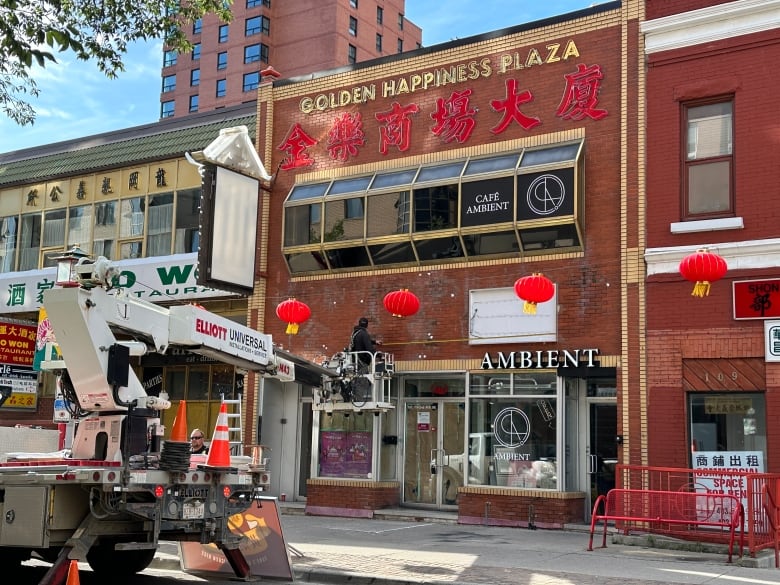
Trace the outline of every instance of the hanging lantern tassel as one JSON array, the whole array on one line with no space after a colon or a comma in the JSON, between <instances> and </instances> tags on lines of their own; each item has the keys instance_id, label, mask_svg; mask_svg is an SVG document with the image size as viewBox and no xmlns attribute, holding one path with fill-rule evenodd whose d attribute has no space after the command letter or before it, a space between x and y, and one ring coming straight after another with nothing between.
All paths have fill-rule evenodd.
<instances>
[{"instance_id":1,"label":"hanging lantern tassel","mask_svg":"<svg viewBox=\"0 0 780 585\"><path fill-rule=\"evenodd\" d=\"M711 283L721 279L726 273L728 269L726 261L720 256L705 249L700 249L682 259L679 266L679 271L684 278L695 283L691 296L702 297L709 295Z\"/></svg>"},{"instance_id":2,"label":"hanging lantern tassel","mask_svg":"<svg viewBox=\"0 0 780 585\"><path fill-rule=\"evenodd\" d=\"M517 280L514 285L514 289L517 296L524 301L523 312L526 314L536 314L537 304L549 301L554 296L555 286L548 278L539 273L535 273L530 276L522 277Z\"/></svg>"},{"instance_id":3,"label":"hanging lantern tassel","mask_svg":"<svg viewBox=\"0 0 780 585\"><path fill-rule=\"evenodd\" d=\"M401 318L413 315L420 309L420 303L419 298L407 289L402 289L397 291L393 291L389 293L384 297L383 302L385 309L395 317Z\"/></svg>"},{"instance_id":4,"label":"hanging lantern tassel","mask_svg":"<svg viewBox=\"0 0 780 585\"><path fill-rule=\"evenodd\" d=\"M286 333L289 335L296 335L299 330L299 325L307 320L311 315L311 310L306 304L293 298L289 298L278 305L276 309L276 313L278 318L287 323Z\"/></svg>"}]
</instances>

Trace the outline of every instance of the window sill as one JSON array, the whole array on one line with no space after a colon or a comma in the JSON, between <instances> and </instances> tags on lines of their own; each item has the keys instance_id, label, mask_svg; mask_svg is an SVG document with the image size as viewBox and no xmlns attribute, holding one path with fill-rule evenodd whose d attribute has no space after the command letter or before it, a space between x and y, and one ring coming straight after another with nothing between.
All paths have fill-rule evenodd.
<instances>
[{"instance_id":1,"label":"window sill","mask_svg":"<svg viewBox=\"0 0 780 585\"><path fill-rule=\"evenodd\" d=\"M736 229L744 229L743 217L735 217L731 218L726 218L703 220L671 223L670 230L672 234L714 231Z\"/></svg>"}]
</instances>

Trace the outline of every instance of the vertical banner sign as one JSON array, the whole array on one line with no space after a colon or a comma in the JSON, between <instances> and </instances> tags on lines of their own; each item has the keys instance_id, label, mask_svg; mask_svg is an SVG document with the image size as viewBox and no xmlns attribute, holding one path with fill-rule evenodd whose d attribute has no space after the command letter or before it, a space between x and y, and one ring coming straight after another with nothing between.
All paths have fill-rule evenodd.
<instances>
[{"instance_id":1,"label":"vertical banner sign","mask_svg":"<svg viewBox=\"0 0 780 585\"><path fill-rule=\"evenodd\" d=\"M11 395L3 404L2 409L18 409L33 410L37 408L37 374L32 368L35 350L36 328L32 326L0 321L0 386L11 387Z\"/></svg>"}]
</instances>

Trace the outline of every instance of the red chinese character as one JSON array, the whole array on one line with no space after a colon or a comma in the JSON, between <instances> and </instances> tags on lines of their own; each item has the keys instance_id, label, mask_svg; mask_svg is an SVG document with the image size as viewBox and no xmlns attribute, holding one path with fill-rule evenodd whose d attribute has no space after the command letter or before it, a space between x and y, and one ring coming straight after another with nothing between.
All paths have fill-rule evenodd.
<instances>
[{"instance_id":1,"label":"red chinese character","mask_svg":"<svg viewBox=\"0 0 780 585\"><path fill-rule=\"evenodd\" d=\"M564 119L580 121L587 116L594 120L600 120L609 113L605 110L596 108L600 86L603 75L600 65L587 66L579 63L577 72L565 75L566 81L566 88L556 115Z\"/></svg>"},{"instance_id":2,"label":"red chinese character","mask_svg":"<svg viewBox=\"0 0 780 585\"><path fill-rule=\"evenodd\" d=\"M519 106L532 101L533 97L530 91L527 90L517 93L517 81L513 79L506 79L507 98L503 100L492 100L491 105L494 111L499 112L504 111L503 118L497 126L491 129L491 133L498 134L504 131L513 120L522 126L525 130L530 130L542 122L537 118L529 117L520 112Z\"/></svg>"},{"instance_id":3,"label":"red chinese character","mask_svg":"<svg viewBox=\"0 0 780 585\"><path fill-rule=\"evenodd\" d=\"M400 152L408 150L410 143L410 135L411 121L408 116L419 111L419 108L415 103L405 107L400 106L397 102L393 102L391 111L385 112L379 112L375 114L375 118L385 125L380 127L380 154L387 155L389 146L396 146Z\"/></svg>"},{"instance_id":4,"label":"red chinese character","mask_svg":"<svg viewBox=\"0 0 780 585\"><path fill-rule=\"evenodd\" d=\"M308 148L318 143L303 131L300 124L296 123L291 129L284 141L277 147L280 150L287 152L288 156L280 166L284 170L313 165L315 161L304 151Z\"/></svg>"},{"instance_id":5,"label":"red chinese character","mask_svg":"<svg viewBox=\"0 0 780 585\"><path fill-rule=\"evenodd\" d=\"M359 147L364 145L365 135L362 128L362 117L360 113L346 113L336 118L332 127L328 134L327 147L331 158L345 162L351 156L357 156Z\"/></svg>"},{"instance_id":6,"label":"red chinese character","mask_svg":"<svg viewBox=\"0 0 780 585\"><path fill-rule=\"evenodd\" d=\"M474 117L477 111L469 106L469 99L472 93L471 88L460 92L453 92L448 99L438 98L436 110L430 115L437 123L432 129L433 134L442 138L446 144L456 140L460 143L464 143L470 136L475 126Z\"/></svg>"}]
</instances>

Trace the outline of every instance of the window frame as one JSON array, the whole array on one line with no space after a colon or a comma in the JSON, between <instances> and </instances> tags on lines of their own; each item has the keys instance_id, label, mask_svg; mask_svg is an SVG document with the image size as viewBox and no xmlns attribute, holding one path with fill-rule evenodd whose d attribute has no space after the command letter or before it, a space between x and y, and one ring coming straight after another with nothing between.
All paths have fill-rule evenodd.
<instances>
[{"instance_id":1,"label":"window frame","mask_svg":"<svg viewBox=\"0 0 780 585\"><path fill-rule=\"evenodd\" d=\"M189 97L189 112L194 113L198 112L199 108L199 94L194 94Z\"/></svg>"},{"instance_id":2,"label":"window frame","mask_svg":"<svg viewBox=\"0 0 780 585\"><path fill-rule=\"evenodd\" d=\"M270 19L264 15L260 15L245 19L245 37L253 36L262 34L266 35L270 35ZM253 22L257 20L257 26L252 25L250 29L250 22Z\"/></svg>"},{"instance_id":3,"label":"window frame","mask_svg":"<svg viewBox=\"0 0 780 585\"><path fill-rule=\"evenodd\" d=\"M226 96L227 90L227 80L224 78L216 80L215 89L215 97L222 98Z\"/></svg>"},{"instance_id":4,"label":"window frame","mask_svg":"<svg viewBox=\"0 0 780 585\"><path fill-rule=\"evenodd\" d=\"M355 45L349 44L348 45L348 63L351 64L355 64L357 61L357 49Z\"/></svg>"},{"instance_id":5,"label":"window frame","mask_svg":"<svg viewBox=\"0 0 780 585\"><path fill-rule=\"evenodd\" d=\"M382 25L383 25L383 14L384 10L382 6L377 6L377 24Z\"/></svg>"},{"instance_id":6,"label":"window frame","mask_svg":"<svg viewBox=\"0 0 780 585\"><path fill-rule=\"evenodd\" d=\"M358 19L353 16L349 16L349 29L348 27L349 34L356 37L358 33Z\"/></svg>"},{"instance_id":7,"label":"window frame","mask_svg":"<svg viewBox=\"0 0 780 585\"><path fill-rule=\"evenodd\" d=\"M162 88L161 93L169 93L175 91L176 87L176 74L167 75L163 76L162 81Z\"/></svg>"},{"instance_id":8,"label":"window frame","mask_svg":"<svg viewBox=\"0 0 780 585\"><path fill-rule=\"evenodd\" d=\"M172 117L175 115L175 100L169 100L167 101L161 102L160 118L162 119Z\"/></svg>"},{"instance_id":9,"label":"window frame","mask_svg":"<svg viewBox=\"0 0 780 585\"><path fill-rule=\"evenodd\" d=\"M260 80L260 73L256 71L252 72L244 73L242 79L242 91L245 92L252 91L256 90L259 86ZM255 77L255 81L253 83L252 81L248 82L247 79L253 76Z\"/></svg>"},{"instance_id":10,"label":"window frame","mask_svg":"<svg viewBox=\"0 0 780 585\"><path fill-rule=\"evenodd\" d=\"M226 69L228 66L228 52L224 51L217 54L217 63L216 67L217 71Z\"/></svg>"},{"instance_id":11,"label":"window frame","mask_svg":"<svg viewBox=\"0 0 780 585\"><path fill-rule=\"evenodd\" d=\"M229 38L229 24L224 24L219 26L218 33L218 43L221 44L228 42Z\"/></svg>"},{"instance_id":12,"label":"window frame","mask_svg":"<svg viewBox=\"0 0 780 585\"><path fill-rule=\"evenodd\" d=\"M200 70L201 69L197 68L196 69L192 69L190 72L190 86L192 87L199 86L200 84Z\"/></svg>"},{"instance_id":13,"label":"window frame","mask_svg":"<svg viewBox=\"0 0 780 585\"><path fill-rule=\"evenodd\" d=\"M195 43L194 45L193 43L193 48L191 53L192 55L192 60L200 60L201 52L201 43Z\"/></svg>"},{"instance_id":14,"label":"window frame","mask_svg":"<svg viewBox=\"0 0 780 585\"><path fill-rule=\"evenodd\" d=\"M730 95L690 101L681 103L681 183L682 187L681 204L681 219L685 221L732 217L736 216L735 185L735 170L734 166L735 156L735 96ZM730 132L730 153L703 158L695 158L689 159L688 153L689 121L689 114L693 109L717 104L730 104L731 127ZM712 211L698 212L691 211L691 204L692 190L690 178L690 170L695 167L727 162L729 176L727 182L728 195L727 200L727 208Z\"/></svg>"},{"instance_id":15,"label":"window frame","mask_svg":"<svg viewBox=\"0 0 780 585\"><path fill-rule=\"evenodd\" d=\"M377 52L382 53L383 49L383 38L381 34L380 33L376 33L376 47L375 47Z\"/></svg>"}]
</instances>

